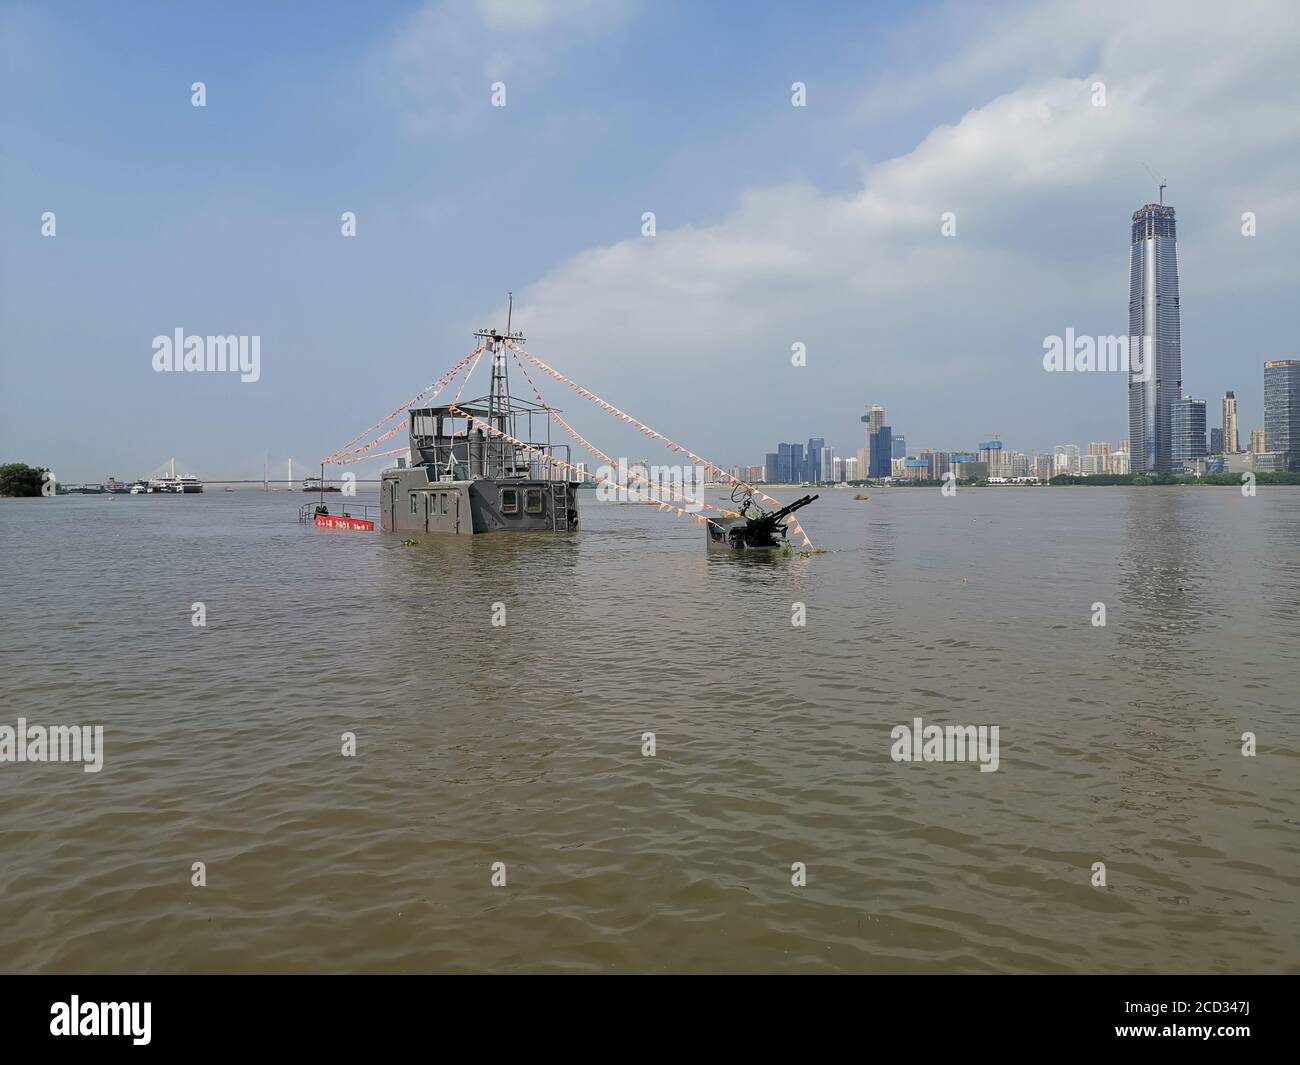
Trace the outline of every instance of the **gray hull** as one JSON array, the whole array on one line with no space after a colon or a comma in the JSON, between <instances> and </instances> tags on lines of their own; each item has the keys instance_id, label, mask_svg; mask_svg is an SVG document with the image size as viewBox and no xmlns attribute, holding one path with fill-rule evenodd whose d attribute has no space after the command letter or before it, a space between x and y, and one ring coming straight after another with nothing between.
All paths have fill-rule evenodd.
<instances>
[{"instance_id":1,"label":"gray hull","mask_svg":"<svg viewBox=\"0 0 1300 1065\"><path fill-rule=\"evenodd\" d=\"M577 485L566 481L513 479L506 480L484 479L449 481L430 480L431 467L388 469L382 475L380 498L381 529L386 532L467 535L494 532L525 531L569 531L578 528Z\"/></svg>"}]
</instances>

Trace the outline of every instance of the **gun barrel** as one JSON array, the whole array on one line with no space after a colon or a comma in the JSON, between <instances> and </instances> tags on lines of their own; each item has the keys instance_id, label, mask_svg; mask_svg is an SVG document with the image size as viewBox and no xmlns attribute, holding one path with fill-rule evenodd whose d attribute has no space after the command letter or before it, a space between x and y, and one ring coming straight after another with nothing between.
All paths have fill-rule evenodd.
<instances>
[{"instance_id":1,"label":"gun barrel","mask_svg":"<svg viewBox=\"0 0 1300 1065\"><path fill-rule=\"evenodd\" d=\"M807 495L771 513L763 515L759 518L750 520L751 527L764 526L774 526L780 519L818 499L819 495Z\"/></svg>"}]
</instances>

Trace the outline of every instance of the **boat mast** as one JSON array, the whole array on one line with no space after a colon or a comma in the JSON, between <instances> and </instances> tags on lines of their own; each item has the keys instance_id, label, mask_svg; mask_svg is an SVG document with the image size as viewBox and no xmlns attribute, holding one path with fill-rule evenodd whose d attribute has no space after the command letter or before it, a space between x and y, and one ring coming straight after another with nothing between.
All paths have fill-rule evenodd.
<instances>
[{"instance_id":1,"label":"boat mast","mask_svg":"<svg viewBox=\"0 0 1300 1065\"><path fill-rule=\"evenodd\" d=\"M513 434L514 427L508 423L512 410L510 399L505 341L525 341L522 333L511 332L513 301L513 295L511 291L508 295L508 309L507 332L503 334L493 329L482 329L473 334L484 342L485 348L492 356L491 382L488 397L488 424L494 426L501 432Z\"/></svg>"}]
</instances>

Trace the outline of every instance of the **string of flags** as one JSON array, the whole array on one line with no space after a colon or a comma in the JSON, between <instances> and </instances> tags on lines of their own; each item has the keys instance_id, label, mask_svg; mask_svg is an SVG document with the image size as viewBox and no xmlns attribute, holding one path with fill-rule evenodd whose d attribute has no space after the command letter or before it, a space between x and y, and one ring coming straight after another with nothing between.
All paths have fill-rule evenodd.
<instances>
[{"instance_id":1,"label":"string of flags","mask_svg":"<svg viewBox=\"0 0 1300 1065\"><path fill-rule=\"evenodd\" d=\"M459 385L453 404L459 402L464 389L473 375L481 358L486 346L482 345L478 350L473 362Z\"/></svg>"},{"instance_id":2,"label":"string of flags","mask_svg":"<svg viewBox=\"0 0 1300 1065\"><path fill-rule=\"evenodd\" d=\"M336 465L341 465L404 454L409 454L409 446L405 446L398 448L373 454L374 455L358 455L351 457L342 457L332 459L329 464Z\"/></svg>"},{"instance_id":3,"label":"string of flags","mask_svg":"<svg viewBox=\"0 0 1300 1065\"><path fill-rule=\"evenodd\" d=\"M464 417L474 426L508 442L519 449L537 456L551 465L613 488L625 488L615 481L555 458L547 452L526 443L478 418L471 415L452 404L448 408L451 413ZM721 529L718 523L703 515L691 513L666 501L652 497L647 492L647 497L658 506L661 512L676 513L677 516L687 518L694 523L702 525L709 524Z\"/></svg>"},{"instance_id":4,"label":"string of flags","mask_svg":"<svg viewBox=\"0 0 1300 1065\"><path fill-rule=\"evenodd\" d=\"M482 344L459 361L434 382L408 401L344 444L329 456L322 460L322 464L342 464L338 461L341 456L359 454L370 449L399 432L405 426L405 422L365 446L348 451L347 449L393 419L403 415L411 407L426 397L431 400L436 397L464 366L482 354L487 346ZM376 458L381 456L376 455L368 457Z\"/></svg>"},{"instance_id":5,"label":"string of flags","mask_svg":"<svg viewBox=\"0 0 1300 1065\"><path fill-rule=\"evenodd\" d=\"M579 444L611 468L615 467L615 460L589 442L563 419L556 410L548 405L516 353L514 353L515 360L541 406L545 409L550 417ZM678 492L670 486L658 485L636 472L635 468L628 468L628 474L638 482L661 491L666 490L671 498L686 501L720 513L725 517L737 517L736 512L699 500L691 500L689 496Z\"/></svg>"},{"instance_id":6,"label":"string of flags","mask_svg":"<svg viewBox=\"0 0 1300 1065\"><path fill-rule=\"evenodd\" d=\"M582 387L519 346L507 340L506 345L518 355L608 413L631 425L644 435L663 443L669 450L688 456L696 465L700 465L758 497L770 505L781 506L780 501L762 492L700 456L677 444L664 435ZM813 545L806 532L792 514L787 516L786 524L802 537L803 545L806 549L812 549Z\"/></svg>"},{"instance_id":7,"label":"string of flags","mask_svg":"<svg viewBox=\"0 0 1300 1065\"><path fill-rule=\"evenodd\" d=\"M525 350L508 341L508 345L521 356L543 371L573 390L608 413L631 425L644 435L663 443L669 450L686 455L696 464L704 467L735 485L743 488L770 504L780 506L781 502L735 477L722 468L685 448L574 382Z\"/></svg>"}]
</instances>

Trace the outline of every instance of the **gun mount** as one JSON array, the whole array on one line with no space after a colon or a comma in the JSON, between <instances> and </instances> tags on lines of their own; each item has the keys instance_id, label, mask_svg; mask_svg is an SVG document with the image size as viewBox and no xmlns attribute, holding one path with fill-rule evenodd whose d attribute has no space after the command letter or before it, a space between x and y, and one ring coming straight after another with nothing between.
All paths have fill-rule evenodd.
<instances>
[{"instance_id":1,"label":"gun mount","mask_svg":"<svg viewBox=\"0 0 1300 1065\"><path fill-rule=\"evenodd\" d=\"M737 550L773 550L781 548L785 544L788 527L783 521L785 517L815 501L819 495L807 495L790 504L773 511L763 511L748 496L739 506L739 517L714 519L706 526L709 546Z\"/></svg>"}]
</instances>

